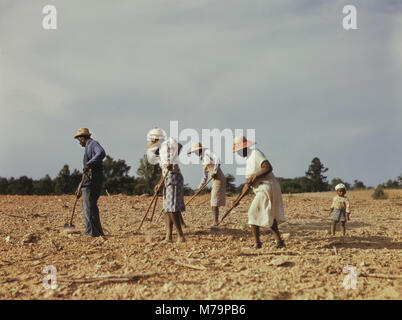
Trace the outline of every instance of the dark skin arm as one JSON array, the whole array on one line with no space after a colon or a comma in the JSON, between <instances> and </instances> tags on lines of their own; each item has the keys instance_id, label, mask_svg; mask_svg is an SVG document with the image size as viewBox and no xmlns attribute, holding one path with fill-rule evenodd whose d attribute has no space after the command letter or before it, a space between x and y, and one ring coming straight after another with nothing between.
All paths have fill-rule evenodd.
<instances>
[{"instance_id":1,"label":"dark skin arm","mask_svg":"<svg viewBox=\"0 0 402 320\"><path fill-rule=\"evenodd\" d=\"M249 177L244 186L241 194L245 193L253 184L258 178L262 176L270 173L273 169L271 165L268 160L265 160L261 165L261 166L260 170L256 172L256 173ZM233 202L233 206L236 207L238 206L240 196Z\"/></svg>"}]
</instances>

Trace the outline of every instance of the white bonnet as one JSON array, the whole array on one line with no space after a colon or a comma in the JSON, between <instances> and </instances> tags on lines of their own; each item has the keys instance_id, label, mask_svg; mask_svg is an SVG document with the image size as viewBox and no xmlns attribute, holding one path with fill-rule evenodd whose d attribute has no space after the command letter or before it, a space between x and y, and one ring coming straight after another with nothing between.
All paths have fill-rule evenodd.
<instances>
[{"instance_id":1,"label":"white bonnet","mask_svg":"<svg viewBox=\"0 0 402 320\"><path fill-rule=\"evenodd\" d=\"M346 191L346 188L344 184L341 183L335 186L335 190L341 189L345 189Z\"/></svg>"}]
</instances>

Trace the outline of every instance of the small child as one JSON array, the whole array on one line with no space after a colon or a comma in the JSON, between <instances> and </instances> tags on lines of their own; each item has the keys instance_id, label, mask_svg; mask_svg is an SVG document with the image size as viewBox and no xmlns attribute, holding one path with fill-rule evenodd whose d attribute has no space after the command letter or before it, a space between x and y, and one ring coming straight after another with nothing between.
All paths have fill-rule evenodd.
<instances>
[{"instance_id":1,"label":"small child","mask_svg":"<svg viewBox=\"0 0 402 320\"><path fill-rule=\"evenodd\" d=\"M350 204L348 198L345 196L346 192L346 188L344 184L338 184L335 188L337 195L333 199L332 206L331 204L330 214L333 213L332 217L333 219L331 226L331 234L335 236L336 224L340 221L341 223L341 229L343 233L343 236L345 236L346 230L346 218L349 222L350 218Z\"/></svg>"}]
</instances>

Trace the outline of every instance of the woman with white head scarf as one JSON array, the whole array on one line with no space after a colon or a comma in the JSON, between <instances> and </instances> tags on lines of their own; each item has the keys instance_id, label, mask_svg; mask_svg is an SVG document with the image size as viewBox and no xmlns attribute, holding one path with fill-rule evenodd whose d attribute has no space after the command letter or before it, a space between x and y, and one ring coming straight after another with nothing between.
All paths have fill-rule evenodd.
<instances>
[{"instance_id":1,"label":"woman with white head scarf","mask_svg":"<svg viewBox=\"0 0 402 320\"><path fill-rule=\"evenodd\" d=\"M163 187L163 209L165 213L166 233L165 242L172 242L172 230L174 225L178 234L178 242L185 242L185 238L182 230L181 223L182 219L181 212L185 211L184 196L184 180L180 171L178 157L182 146L173 138L166 138L164 131L158 128L154 128L148 135L148 140L149 140L147 153L148 161L155 164L158 163L162 170L162 176L155 188L155 192L160 188L164 176L166 175Z\"/></svg>"}]
</instances>

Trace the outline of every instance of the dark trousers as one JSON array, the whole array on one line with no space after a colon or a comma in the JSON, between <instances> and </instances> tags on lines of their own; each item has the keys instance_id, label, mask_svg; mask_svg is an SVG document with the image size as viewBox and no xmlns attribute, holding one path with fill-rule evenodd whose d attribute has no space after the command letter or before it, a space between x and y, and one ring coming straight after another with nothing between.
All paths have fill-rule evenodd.
<instances>
[{"instance_id":1,"label":"dark trousers","mask_svg":"<svg viewBox=\"0 0 402 320\"><path fill-rule=\"evenodd\" d=\"M99 211L97 204L98 199L100 195L100 188L88 187L83 187L82 190L82 194L83 204L82 202L83 209L83 213L85 221L85 234L95 237L104 235L100 220Z\"/></svg>"}]
</instances>

